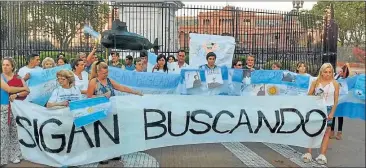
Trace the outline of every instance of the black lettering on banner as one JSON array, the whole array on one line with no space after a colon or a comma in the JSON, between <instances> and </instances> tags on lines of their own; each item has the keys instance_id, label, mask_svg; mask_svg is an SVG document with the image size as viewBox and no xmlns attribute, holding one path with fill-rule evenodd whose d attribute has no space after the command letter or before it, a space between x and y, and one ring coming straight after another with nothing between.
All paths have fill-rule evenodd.
<instances>
[{"instance_id":1,"label":"black lettering on banner","mask_svg":"<svg viewBox=\"0 0 366 168\"><path fill-rule=\"evenodd\" d=\"M175 137L184 135L188 130L190 119L189 121L190 116L190 112L188 110L186 113L186 117L185 128L183 132L178 134L174 134L172 131L172 120L171 115L172 115L171 113L173 112L169 111L168 112L168 131L171 136L175 136Z\"/></svg>"},{"instance_id":2,"label":"black lettering on banner","mask_svg":"<svg viewBox=\"0 0 366 168\"><path fill-rule=\"evenodd\" d=\"M326 114L322 112L323 111L316 109L312 109L314 110L309 111L306 115L304 124L302 125L302 129L307 136L311 137L315 137L321 134L322 131L326 125L326 122L327 118ZM312 134L307 131L305 125L309 122L310 116L313 112L315 112L321 115L323 119L322 125L320 129L316 132Z\"/></svg>"},{"instance_id":3,"label":"black lettering on banner","mask_svg":"<svg viewBox=\"0 0 366 168\"><path fill-rule=\"evenodd\" d=\"M261 111L258 111L258 125L255 131L254 132L254 133L258 133L258 132L262 125L262 120L264 121L266 125L269 129L271 133L275 133L275 130L276 132L278 126L280 125L280 121L279 112L278 110L275 111L276 119L276 125L272 128L265 116Z\"/></svg>"},{"instance_id":4,"label":"black lettering on banner","mask_svg":"<svg viewBox=\"0 0 366 168\"><path fill-rule=\"evenodd\" d=\"M215 117L213 123L212 128L216 133L220 133L223 134L229 132L230 130L221 131L217 130L217 123L221 115L225 113L226 114L230 116L232 118L234 118L234 115L230 112L226 110L223 110L219 112Z\"/></svg>"},{"instance_id":5,"label":"black lettering on banner","mask_svg":"<svg viewBox=\"0 0 366 168\"><path fill-rule=\"evenodd\" d=\"M253 133L253 132L249 118L245 110L243 109L241 109L239 120L237 125L229 132L230 134L241 125L247 125L248 127L249 133ZM246 118L246 122L241 122L243 116L244 114Z\"/></svg>"},{"instance_id":6,"label":"black lettering on banner","mask_svg":"<svg viewBox=\"0 0 366 168\"><path fill-rule=\"evenodd\" d=\"M196 134L204 134L210 131L211 127L211 125L207 123L202 121L198 121L195 117L197 116L195 115L202 114L206 115L210 118L213 118L212 114L204 110L196 110L191 113L191 119L193 122L202 124L206 126L208 128L202 131L198 131L192 128L193 129L189 129L191 133Z\"/></svg>"},{"instance_id":7,"label":"black lettering on banner","mask_svg":"<svg viewBox=\"0 0 366 168\"><path fill-rule=\"evenodd\" d=\"M62 125L62 123L61 121L57 119L51 118L42 123L42 125L40 127L40 134L41 144L45 151L52 153L58 153L65 149L66 143L66 138L65 134L51 134L52 139L61 139L61 144L59 148L55 149L48 148L44 140L43 131L44 127L48 124L50 123L54 123L58 125L58 126Z\"/></svg>"},{"instance_id":8,"label":"black lettering on banner","mask_svg":"<svg viewBox=\"0 0 366 168\"><path fill-rule=\"evenodd\" d=\"M281 116L280 114L281 118L281 123L276 133L280 133L287 134L294 133L303 125L304 121L304 117L302 115L297 109L293 108L281 108L280 110ZM285 123L285 119L284 114L285 112L289 112L294 113L298 115L300 119L300 122L293 130L289 131L281 131L281 130Z\"/></svg>"},{"instance_id":9,"label":"black lettering on banner","mask_svg":"<svg viewBox=\"0 0 366 168\"><path fill-rule=\"evenodd\" d=\"M166 121L166 117L164 113L160 110L156 109L144 109L144 118L145 136L145 140L156 139L161 137L165 135L167 131L167 129L165 125L163 124L162 123ZM147 113L152 113L152 112L160 114L162 117L163 118L159 121L151 122L152 123L147 123ZM163 133L162 133L159 135L149 137L147 129L149 127L159 127L163 128Z\"/></svg>"},{"instance_id":10,"label":"black lettering on banner","mask_svg":"<svg viewBox=\"0 0 366 168\"><path fill-rule=\"evenodd\" d=\"M39 133L38 130L38 120L36 119L33 120L33 124L34 134L35 140L39 149L42 151L42 149L40 147Z\"/></svg>"},{"instance_id":11,"label":"black lettering on banner","mask_svg":"<svg viewBox=\"0 0 366 168\"><path fill-rule=\"evenodd\" d=\"M72 146L73 144L74 136L77 132L78 133L82 132L90 147L91 148L95 147L88 133L84 127L81 127L81 130L77 130L76 132L76 128L74 124L73 123L72 127L68 143L67 148L67 152L65 153L70 153L71 151Z\"/></svg>"},{"instance_id":12,"label":"black lettering on banner","mask_svg":"<svg viewBox=\"0 0 366 168\"><path fill-rule=\"evenodd\" d=\"M28 125L28 126L32 126L30 121L26 118L25 117L17 116L16 118L16 122L18 126L23 128L28 134L31 139L32 139L33 143L33 144L26 143L23 139L19 139L19 143L28 148L33 148L37 146L37 145L30 132L25 127L22 123L21 120L26 121Z\"/></svg>"},{"instance_id":13,"label":"black lettering on banner","mask_svg":"<svg viewBox=\"0 0 366 168\"><path fill-rule=\"evenodd\" d=\"M100 147L100 140L99 127L102 128L107 135L113 142L115 144L120 144L119 133L118 117L115 113L113 116L113 124L114 138L111 134L100 121L97 121L93 123L94 127L94 131L96 147Z\"/></svg>"}]
</instances>

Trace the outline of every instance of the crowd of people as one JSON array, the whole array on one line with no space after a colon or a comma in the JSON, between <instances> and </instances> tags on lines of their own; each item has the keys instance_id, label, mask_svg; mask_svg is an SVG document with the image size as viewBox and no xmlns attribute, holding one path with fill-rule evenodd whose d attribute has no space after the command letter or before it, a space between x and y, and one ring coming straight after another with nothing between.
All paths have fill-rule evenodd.
<instances>
[{"instance_id":1,"label":"crowd of people","mask_svg":"<svg viewBox=\"0 0 366 168\"><path fill-rule=\"evenodd\" d=\"M126 56L123 64L121 64L119 53L111 53L111 61L104 61L95 57L96 47L88 54L81 52L70 62L72 70L59 70L56 75L59 86L53 90L52 94L48 101L44 106L48 108L60 108L67 107L71 101L100 96L104 96L108 98L116 95L114 90L142 96L142 93L122 85L113 80L108 77L108 67L110 66L119 68L130 71L143 72L147 72L148 55L146 51L140 52L140 57L133 60L133 56ZM2 58L1 90L1 165L5 165L9 162L15 163L19 163L22 158L18 141L16 124L10 106L10 102L14 100L25 100L30 92L26 82L32 77L30 72L41 69L46 69L67 64L69 63L62 53L57 57L56 62L53 58L47 57L42 60L41 66L39 66L41 61L39 54L30 54L27 65L17 70L13 58ZM334 124L335 122L334 113L337 107L339 91L339 85L335 80L339 78L347 78L350 74L348 65L343 66L340 72L335 73L331 64L326 63L321 66L317 79L313 81L308 94L313 95L322 96L327 107L328 117L328 125L323 140L321 148L321 153L315 160L320 164L327 164L326 154L329 138L335 138L339 140L342 138L343 117L338 117L338 132L336 137L334 133ZM156 63L152 70L153 73L180 73L181 69L185 68L189 66L185 61L185 50L179 50L176 56L172 55L166 56L162 54L157 56ZM246 58L245 65L240 59L234 59L231 67L237 69L256 70L260 69L255 66L255 57L252 55ZM220 67L216 65L216 55L213 51L206 54L207 63L198 68L203 69L211 70ZM307 72L307 66L303 61L296 64L296 73L300 75L305 75L310 76ZM302 156L304 162L312 161L311 148ZM275 61L272 66L273 71L282 69L281 64ZM105 164L109 161L102 161L101 164Z\"/></svg>"}]
</instances>

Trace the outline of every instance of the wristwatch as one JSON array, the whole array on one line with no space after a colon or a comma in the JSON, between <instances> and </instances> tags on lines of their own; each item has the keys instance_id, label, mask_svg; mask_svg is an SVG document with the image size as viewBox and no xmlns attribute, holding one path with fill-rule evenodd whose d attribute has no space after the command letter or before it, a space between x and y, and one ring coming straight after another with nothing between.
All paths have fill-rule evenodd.
<instances>
[{"instance_id":1,"label":"wristwatch","mask_svg":"<svg viewBox=\"0 0 366 168\"><path fill-rule=\"evenodd\" d=\"M20 97L19 96L19 93L16 93L16 98Z\"/></svg>"}]
</instances>

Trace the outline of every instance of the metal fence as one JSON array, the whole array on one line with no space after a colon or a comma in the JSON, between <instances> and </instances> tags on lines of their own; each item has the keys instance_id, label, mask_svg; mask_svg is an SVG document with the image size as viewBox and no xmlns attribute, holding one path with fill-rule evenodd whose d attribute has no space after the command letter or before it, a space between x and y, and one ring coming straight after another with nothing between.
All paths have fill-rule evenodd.
<instances>
[{"instance_id":1,"label":"metal fence","mask_svg":"<svg viewBox=\"0 0 366 168\"><path fill-rule=\"evenodd\" d=\"M282 63L284 69L294 70L294 64L300 61L306 62L310 69L316 71L321 63L323 52L323 18L293 11L289 12L281 12L253 9L246 9L229 6L224 7L204 6L186 6L182 3L176 1L172 2L136 3L125 3L73 2L62 1L58 2L8 2L2 1L0 7L1 20L0 25L1 30L0 49L1 56L11 56L16 57L19 65L25 65L25 56L33 52L40 53L42 59L47 56L55 58L58 53L62 52L68 58L72 58L79 52L90 52L94 44L93 39L82 32L83 25L88 24L100 32L110 29L114 19L119 19L126 23L128 30L141 35L153 42L155 38L159 38L160 52L169 55L174 54L180 49L184 49L189 56L189 33L194 33L233 36L236 40L235 57L242 57L251 54L256 55L256 65L263 68L269 68L272 61L278 61ZM98 56L105 57L111 51L98 44ZM123 53L138 56L138 52L132 51L120 51Z\"/></svg>"}]
</instances>

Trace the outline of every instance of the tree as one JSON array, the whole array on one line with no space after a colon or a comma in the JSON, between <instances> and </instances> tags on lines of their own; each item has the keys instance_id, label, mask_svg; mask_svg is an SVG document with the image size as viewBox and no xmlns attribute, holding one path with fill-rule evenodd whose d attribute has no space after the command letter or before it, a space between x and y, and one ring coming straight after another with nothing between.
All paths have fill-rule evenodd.
<instances>
[{"instance_id":1,"label":"tree","mask_svg":"<svg viewBox=\"0 0 366 168\"><path fill-rule=\"evenodd\" d=\"M110 11L109 10L109 6L106 4L101 4L96 1L81 2L73 1L57 1L38 3L33 2L29 6L27 11L30 15L29 23L29 30L32 31L33 36L37 36L41 32L45 35L49 36L56 40L62 49L66 49L69 47L72 40L77 34L77 33L81 31L85 24L89 24L97 31L102 31L104 26L107 22Z\"/></svg>"},{"instance_id":2,"label":"tree","mask_svg":"<svg viewBox=\"0 0 366 168\"><path fill-rule=\"evenodd\" d=\"M348 44L361 44L365 42L365 26L366 28L365 19L365 2L347 2L339 1L335 2L331 1L319 1L313 7L310 11L303 11L303 13L308 13L313 14L317 16L325 16L325 10L329 8L330 4L333 3L334 7L334 18L339 27L339 35L338 40L341 46L343 46L347 43Z\"/></svg>"}]
</instances>

